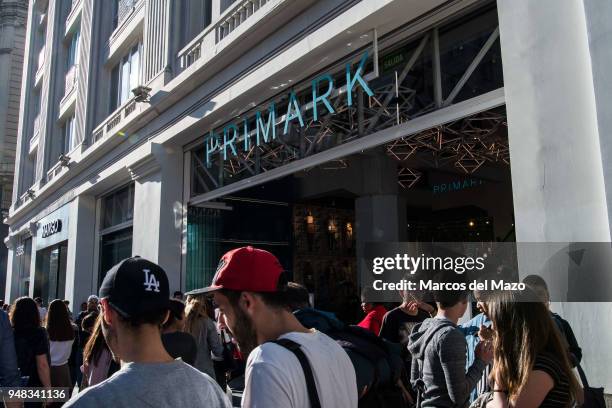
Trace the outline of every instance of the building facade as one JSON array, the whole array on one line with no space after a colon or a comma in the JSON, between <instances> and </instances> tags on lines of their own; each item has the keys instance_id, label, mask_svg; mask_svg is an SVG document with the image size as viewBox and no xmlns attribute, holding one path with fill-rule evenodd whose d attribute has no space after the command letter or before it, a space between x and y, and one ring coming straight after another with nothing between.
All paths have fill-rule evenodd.
<instances>
[{"instance_id":1,"label":"building facade","mask_svg":"<svg viewBox=\"0 0 612 408\"><path fill-rule=\"evenodd\" d=\"M612 142L605 132L611 84L604 71L612 56L605 44L611 39L605 23L612 11L598 0L569 2L517 0L324 0L32 0L28 18L15 181L8 223L9 258L6 300L25 294L80 302L96 290L107 268L132 253L148 258L165 267L173 290L187 290L210 283L220 255L229 248L250 243L274 251L293 278L309 287L317 303L351 321L351 307L364 267L360 262L366 242L413 241L610 242L612 183ZM611 304L586 305L560 304L585 348L585 365L593 383L612 387L602 335L594 342L590 329L610 320Z\"/></svg>"},{"instance_id":2,"label":"building facade","mask_svg":"<svg viewBox=\"0 0 612 408\"><path fill-rule=\"evenodd\" d=\"M0 99L0 210L5 218L12 203L12 193L19 114L19 105L23 64L24 44L26 33L27 12L28 2L24 0L1 0L0 5L0 95L3 95ZM0 250L0 293L4 293L6 277L7 252L3 246ZM8 226L3 224L0 228L0 233L3 237L8 234Z\"/></svg>"}]
</instances>

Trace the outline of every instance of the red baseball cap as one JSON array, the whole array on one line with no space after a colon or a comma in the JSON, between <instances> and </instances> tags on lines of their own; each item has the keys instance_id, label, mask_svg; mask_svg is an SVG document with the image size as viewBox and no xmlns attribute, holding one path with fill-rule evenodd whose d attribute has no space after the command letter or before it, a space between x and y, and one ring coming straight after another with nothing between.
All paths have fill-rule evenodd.
<instances>
[{"instance_id":1,"label":"red baseball cap","mask_svg":"<svg viewBox=\"0 0 612 408\"><path fill-rule=\"evenodd\" d=\"M222 289L238 291L263 292L276 292L277 288L283 269L279 261L273 254L268 251L247 246L235 249L228 252L223 255L220 261L215 274L213 278L211 286L190 291L185 295L195 295L207 293Z\"/></svg>"}]
</instances>

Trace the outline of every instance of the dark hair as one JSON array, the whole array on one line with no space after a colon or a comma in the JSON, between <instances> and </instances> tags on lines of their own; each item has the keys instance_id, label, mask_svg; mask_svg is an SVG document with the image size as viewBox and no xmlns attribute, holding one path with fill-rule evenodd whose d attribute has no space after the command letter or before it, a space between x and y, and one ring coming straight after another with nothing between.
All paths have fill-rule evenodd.
<instances>
[{"instance_id":1,"label":"dark hair","mask_svg":"<svg viewBox=\"0 0 612 408\"><path fill-rule=\"evenodd\" d=\"M281 272L278 279L276 291L272 292L252 292L259 296L267 306L276 309L286 309L289 301L289 288L286 272ZM225 289L221 289L220 293L226 296L234 306L237 304L243 291L238 291Z\"/></svg>"},{"instance_id":2,"label":"dark hair","mask_svg":"<svg viewBox=\"0 0 612 408\"><path fill-rule=\"evenodd\" d=\"M29 297L19 297L14 304L10 316L11 325L13 326L14 330L21 330L40 327L40 317L37 305L33 299Z\"/></svg>"},{"instance_id":3,"label":"dark hair","mask_svg":"<svg viewBox=\"0 0 612 408\"><path fill-rule=\"evenodd\" d=\"M97 323L99 313L96 310L95 312L91 312L84 317L81 323L81 330L91 333L93 332L96 321Z\"/></svg>"},{"instance_id":4,"label":"dark hair","mask_svg":"<svg viewBox=\"0 0 612 408\"><path fill-rule=\"evenodd\" d=\"M115 309L113 308L116 311L120 321L125 325L131 328L137 328L145 324L154 325L161 327L161 326L165 319L168 311L168 307L164 308L146 312L140 315L127 317L123 315ZM112 308L112 305L108 305Z\"/></svg>"},{"instance_id":5,"label":"dark hair","mask_svg":"<svg viewBox=\"0 0 612 408\"><path fill-rule=\"evenodd\" d=\"M549 302L550 297L547 285L545 280L541 276L537 275L529 275L524 278L522 282L530 288L534 292L537 297L537 299L545 303Z\"/></svg>"},{"instance_id":6,"label":"dark hair","mask_svg":"<svg viewBox=\"0 0 612 408\"><path fill-rule=\"evenodd\" d=\"M70 304L70 301L66 299L62 301L64 302L63 303L67 306Z\"/></svg>"},{"instance_id":7,"label":"dark hair","mask_svg":"<svg viewBox=\"0 0 612 408\"><path fill-rule=\"evenodd\" d=\"M175 291L173 294L174 297L179 296L181 296L182 298L183 294L181 291Z\"/></svg>"},{"instance_id":8,"label":"dark hair","mask_svg":"<svg viewBox=\"0 0 612 408\"><path fill-rule=\"evenodd\" d=\"M70 321L67 307L62 300L56 299L50 303L47 318L46 327L51 341L66 341L74 339L74 331Z\"/></svg>"},{"instance_id":9,"label":"dark hair","mask_svg":"<svg viewBox=\"0 0 612 408\"><path fill-rule=\"evenodd\" d=\"M376 292L373 287L369 286L365 286L367 287L364 287L361 293L361 298L364 304L365 303L369 303L373 305L374 306L382 305L385 303L383 302L378 302L370 300L371 298L376 296Z\"/></svg>"},{"instance_id":10,"label":"dark hair","mask_svg":"<svg viewBox=\"0 0 612 408\"><path fill-rule=\"evenodd\" d=\"M449 290L443 289L434 291L433 294L434 299L441 309L447 309L456 305L459 303L468 299L469 294L465 280L465 278L462 274L458 274L453 271L438 273L434 279L436 283L456 285L464 285L465 289L463 290Z\"/></svg>"},{"instance_id":11,"label":"dark hair","mask_svg":"<svg viewBox=\"0 0 612 408\"><path fill-rule=\"evenodd\" d=\"M182 320L183 316L185 312L185 304L183 301L176 299L170 299L169 302L169 309L171 313L172 316L178 320Z\"/></svg>"},{"instance_id":12,"label":"dark hair","mask_svg":"<svg viewBox=\"0 0 612 408\"><path fill-rule=\"evenodd\" d=\"M102 319L102 315L92 312L86 317L93 321L93 328L90 336L83 350L83 361L84 361L90 364L97 363L103 350L108 348L101 329ZM83 321L83 326L85 322Z\"/></svg>"},{"instance_id":13,"label":"dark hair","mask_svg":"<svg viewBox=\"0 0 612 408\"><path fill-rule=\"evenodd\" d=\"M42 304L43 302L41 297L36 297L35 299L34 297L34 301L38 304Z\"/></svg>"},{"instance_id":14,"label":"dark hair","mask_svg":"<svg viewBox=\"0 0 612 408\"><path fill-rule=\"evenodd\" d=\"M163 324L163 329L171 326L178 320L183 320L185 309L185 304L181 301L177 299L170 299L169 307L170 313L167 320Z\"/></svg>"},{"instance_id":15,"label":"dark hair","mask_svg":"<svg viewBox=\"0 0 612 408\"><path fill-rule=\"evenodd\" d=\"M301 309L307 308L311 306L310 304L309 293L306 287L298 283L294 282L289 282L287 285L287 306L291 311L295 311Z\"/></svg>"}]
</instances>

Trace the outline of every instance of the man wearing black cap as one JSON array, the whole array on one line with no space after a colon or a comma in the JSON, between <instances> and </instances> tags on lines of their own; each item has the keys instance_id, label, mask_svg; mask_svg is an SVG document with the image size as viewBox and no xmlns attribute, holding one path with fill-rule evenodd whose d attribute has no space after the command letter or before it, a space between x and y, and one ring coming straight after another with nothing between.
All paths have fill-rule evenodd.
<instances>
[{"instance_id":1,"label":"man wearing black cap","mask_svg":"<svg viewBox=\"0 0 612 408\"><path fill-rule=\"evenodd\" d=\"M169 355L162 344L160 328L168 316L169 298L169 286L166 274L160 266L139 257L133 257L122 261L107 272L99 291L102 318L102 332L115 361L121 362L121 369L108 379L85 390L67 403L66 407L135 407L139 406L162 407L230 407L229 401L212 379L179 359L175 360Z\"/></svg>"},{"instance_id":2,"label":"man wearing black cap","mask_svg":"<svg viewBox=\"0 0 612 408\"><path fill-rule=\"evenodd\" d=\"M314 329L304 328L288 308L287 282L282 268L277 258L269 252L251 247L244 247L230 251L222 257L211 286L186 293L190 295L212 293L227 326L233 334L243 355L248 356L245 375L245 385L242 402L242 407L255 408L280 407L284 408L329 407L357 408L358 396L355 371L348 355L333 339Z\"/></svg>"}]
</instances>

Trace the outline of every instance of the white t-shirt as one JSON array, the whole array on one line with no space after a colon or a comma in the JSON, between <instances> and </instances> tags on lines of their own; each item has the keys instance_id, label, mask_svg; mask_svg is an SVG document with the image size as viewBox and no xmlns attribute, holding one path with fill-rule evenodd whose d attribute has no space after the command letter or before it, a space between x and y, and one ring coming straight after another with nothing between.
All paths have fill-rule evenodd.
<instances>
[{"instance_id":1,"label":"white t-shirt","mask_svg":"<svg viewBox=\"0 0 612 408\"><path fill-rule=\"evenodd\" d=\"M51 366L59 366L63 365L67 363L71 353L72 343L73 345L74 340L69 340L67 341L50 341L50 350Z\"/></svg>"},{"instance_id":2,"label":"white t-shirt","mask_svg":"<svg viewBox=\"0 0 612 408\"><path fill-rule=\"evenodd\" d=\"M310 406L304 374L298 359L292 352L274 343L264 343L253 350L247 361L245 377L245 387L242 402L242 408L268 408L272 407L295 408L305 408ZM310 333L291 332L281 336L300 344L311 365L320 401L322 407L347 408L358 407L358 395L355 372L348 354L332 339L326 335L313 329Z\"/></svg>"}]
</instances>

